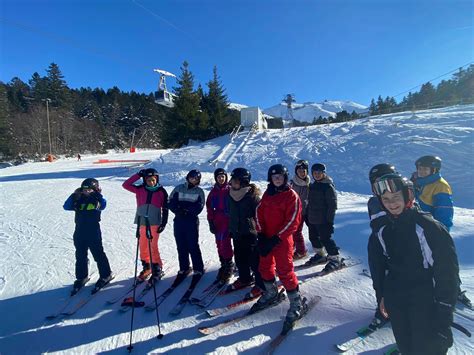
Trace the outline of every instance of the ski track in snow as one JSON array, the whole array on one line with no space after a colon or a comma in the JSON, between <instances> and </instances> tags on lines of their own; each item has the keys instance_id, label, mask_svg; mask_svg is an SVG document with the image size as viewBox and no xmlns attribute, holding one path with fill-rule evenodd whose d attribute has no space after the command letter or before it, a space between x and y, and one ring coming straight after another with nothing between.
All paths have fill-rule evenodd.
<instances>
[{"instance_id":1,"label":"ski track in snow","mask_svg":"<svg viewBox=\"0 0 474 355\"><path fill-rule=\"evenodd\" d=\"M226 165L229 171L238 166L249 167L254 182L264 191L268 166L278 162L286 163L292 176L293 164L299 159L326 163L338 189L339 207L336 218L335 239L343 256L362 260L362 264L304 283L300 288L304 295L322 295L322 301L303 319L277 350L280 355L311 349L320 354L335 354L334 345L353 336L356 329L367 324L373 316L375 301L370 279L360 273L367 266L366 245L370 231L366 206L369 190L366 173L372 165L385 161L393 162L406 176L413 172L415 159L424 154L440 154L443 159L443 174L453 187L455 203L455 226L452 231L459 257L463 287L474 298L474 188L472 183L473 127L474 105L411 113L402 113L338 124L256 132L245 141L248 131L239 133L215 167L208 163L220 155L230 139L228 135L206 142L194 143L180 149L83 156L81 163L71 158L51 163L29 163L0 170L0 314L0 350L1 354L24 353L124 353L128 345L131 313L118 313L119 306L105 303L131 284L136 244L134 224L135 196L121 187L124 180L142 167L129 168L126 163L94 164L98 159L149 159L153 161L145 167L156 167L160 173L160 181L169 193L193 167L202 170L202 186L207 194L212 186L214 168ZM220 317L208 319L200 308L188 304L178 317L167 316L169 311L183 294L190 281L186 280L160 307L161 330L165 338L157 340L156 313L136 309L133 338L134 353L160 352L169 354L198 353L232 354L241 353L255 354L278 334L288 307L288 301L204 338L197 331L197 327L215 323ZM103 244L117 278L78 313L61 321L49 322L43 318L56 310L67 297L74 278L74 249L73 245L74 213L62 210L63 203L83 179L91 176L98 177L108 205L102 216ZM213 236L209 233L205 210L200 216L200 243L204 260L209 260L207 272L193 294L198 295L214 278L219 264ZM171 212L169 224L158 240L167 273L158 286L158 294L170 285L178 269ZM350 353L382 353L395 341L388 326L374 334L370 342L358 344ZM474 354L473 342L454 330L455 344L449 354ZM242 297L244 290L225 296L219 296L210 307L219 307ZM455 320L472 331L472 323L456 315ZM90 271L95 273L91 282L95 282L98 274L95 263L90 255ZM323 268L318 266L298 273L304 275ZM247 305L232 312L229 316L247 309ZM153 291L144 299L151 302ZM310 248L305 226L306 245Z\"/></svg>"}]
</instances>

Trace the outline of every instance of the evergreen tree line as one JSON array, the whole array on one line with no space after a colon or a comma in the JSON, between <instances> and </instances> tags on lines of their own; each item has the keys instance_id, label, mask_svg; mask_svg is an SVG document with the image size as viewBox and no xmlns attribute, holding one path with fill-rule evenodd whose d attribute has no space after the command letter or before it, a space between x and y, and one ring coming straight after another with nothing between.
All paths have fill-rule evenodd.
<instances>
[{"instance_id":1,"label":"evergreen tree line","mask_svg":"<svg viewBox=\"0 0 474 355\"><path fill-rule=\"evenodd\" d=\"M369 108L369 114L372 115L384 114L411 110L435 108L450 106L456 104L463 104L474 103L474 65L472 64L466 69L460 68L457 72L453 74L451 79L447 80L443 80L435 87L432 83L428 82L422 85L419 92L409 93L399 103L392 97L387 96L384 100L379 94L377 100L372 99Z\"/></svg>"},{"instance_id":2,"label":"evergreen tree line","mask_svg":"<svg viewBox=\"0 0 474 355\"><path fill-rule=\"evenodd\" d=\"M85 88L73 89L69 88L57 64L51 62L44 77L35 72L27 84L16 76L8 83L0 83L0 156L4 159L22 159L34 158L43 159L48 152L51 138L51 150L53 154L74 155L87 152L101 153L109 149L121 150L130 147L132 135L136 146L150 148L160 148L177 147L188 143L188 139L205 140L230 132L239 122L240 117L238 112L228 108L227 96L218 76L216 66L213 71L213 78L207 83L208 93L204 92L200 84L194 91L194 79L187 62L183 62L181 74L178 79L178 87L174 88L177 95L174 108L170 109L157 104L153 95L134 92L124 92L116 87L106 90L99 88Z\"/></svg>"}]
</instances>

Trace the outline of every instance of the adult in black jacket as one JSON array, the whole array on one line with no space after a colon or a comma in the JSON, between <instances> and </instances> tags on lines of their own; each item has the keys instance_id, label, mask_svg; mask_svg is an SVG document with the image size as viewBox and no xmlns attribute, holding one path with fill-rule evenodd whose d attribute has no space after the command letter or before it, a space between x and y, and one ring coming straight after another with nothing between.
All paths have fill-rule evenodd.
<instances>
[{"instance_id":1,"label":"adult in black jacket","mask_svg":"<svg viewBox=\"0 0 474 355\"><path fill-rule=\"evenodd\" d=\"M309 191L307 213L309 236L312 245L316 252L306 264L313 265L328 262L324 270L329 271L335 270L341 266L338 248L335 242L332 238L334 231L334 220L337 207L337 196L334 184L332 178L326 174L326 168L324 164L319 163L312 165L311 170L314 181L309 187ZM325 255L324 249L326 249L328 256Z\"/></svg>"},{"instance_id":2,"label":"adult in black jacket","mask_svg":"<svg viewBox=\"0 0 474 355\"><path fill-rule=\"evenodd\" d=\"M368 249L369 262L372 270L386 270L386 272L372 272L372 278L377 297L380 301L380 311L391 319L393 332L399 349L402 354L445 354L453 342L451 328L459 281L458 274L459 270L456 252L452 238L443 226L430 215L413 208L413 186L411 182L397 174L387 174L376 180L373 186L387 214L372 221L373 234L370 239Z\"/></svg>"},{"instance_id":3,"label":"adult in black jacket","mask_svg":"<svg viewBox=\"0 0 474 355\"><path fill-rule=\"evenodd\" d=\"M229 231L233 240L235 261L239 274L239 278L230 286L234 289L238 289L246 287L252 284L254 280L251 273L252 271L255 277L256 288L251 291L257 295L265 289L258 269L259 261L259 255L257 249L257 235L255 218L256 208L260 200L260 191L254 184L250 184L251 174L246 168L237 168L232 171L230 182L231 186L229 202L229 212L230 216L229 227Z\"/></svg>"}]
</instances>

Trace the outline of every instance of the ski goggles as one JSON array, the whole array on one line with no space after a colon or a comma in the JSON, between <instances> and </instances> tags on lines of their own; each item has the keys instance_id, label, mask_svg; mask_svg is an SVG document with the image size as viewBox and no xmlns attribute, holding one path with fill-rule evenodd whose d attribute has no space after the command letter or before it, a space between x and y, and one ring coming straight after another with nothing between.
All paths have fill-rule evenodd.
<instances>
[{"instance_id":1,"label":"ski goggles","mask_svg":"<svg viewBox=\"0 0 474 355\"><path fill-rule=\"evenodd\" d=\"M399 176L395 176L397 177L389 177L385 178L383 177L377 180L373 183L373 189L377 195L381 196L382 195L386 192L395 193L402 190L406 184L403 179Z\"/></svg>"},{"instance_id":2,"label":"ski goggles","mask_svg":"<svg viewBox=\"0 0 474 355\"><path fill-rule=\"evenodd\" d=\"M302 168L308 170L309 166L309 162L305 160L300 160L296 163L295 167L298 169L298 168Z\"/></svg>"}]
</instances>

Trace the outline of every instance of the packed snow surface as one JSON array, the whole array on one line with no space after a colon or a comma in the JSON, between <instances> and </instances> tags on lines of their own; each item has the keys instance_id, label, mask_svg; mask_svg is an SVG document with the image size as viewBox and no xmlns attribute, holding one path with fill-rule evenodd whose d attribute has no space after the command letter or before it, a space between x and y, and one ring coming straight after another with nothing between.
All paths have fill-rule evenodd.
<instances>
[{"instance_id":1,"label":"packed snow surface","mask_svg":"<svg viewBox=\"0 0 474 355\"><path fill-rule=\"evenodd\" d=\"M0 354L40 353L125 353L129 342L131 312L120 314L118 304L107 306L106 301L116 296L133 281L136 242L134 225L135 197L120 186L126 178L140 169L144 165L122 162L95 164L99 159L120 160L151 160L145 167L155 167L160 173L160 181L170 193L175 185L183 182L187 171L195 167L203 171L202 186L207 194L212 186L214 168L225 166L228 171L240 166L248 168L254 180L264 191L268 166L277 163L286 164L293 175L294 163L299 159L325 163L336 184L339 202L334 237L344 257L359 260L361 264L303 284L300 289L305 296L320 295L323 299L299 324L278 349L279 354L297 353L301 351L322 354L335 354L334 345L354 336L354 331L369 322L374 312L375 300L370 279L360 273L367 265L366 244L370 232L366 207L370 192L367 179L369 168L377 163L391 162L407 177L414 171L414 160L423 155L434 154L443 158L442 174L451 185L456 206L453 233L461 269L462 288L474 299L474 239L473 128L474 106L460 106L443 109L395 114L337 124L257 132L242 132L234 137L226 136L174 150L142 151L133 154L112 152L104 155L84 155L81 162L71 158L61 158L53 163L29 163L0 170L0 315ZM178 317L167 315L190 283L187 279L159 309L163 338L159 341L156 314L136 308L133 335L134 353L200 354L205 353L258 353L279 331L288 306L287 302L209 336L202 336L196 331L199 326L216 323L219 319L207 319L203 310L189 304ZM73 316L55 321L45 321L45 316L54 312L68 295L74 278L73 213L62 210L63 202L86 177L97 177L109 204L102 214L103 245L117 276L110 287L98 293L94 299ZM207 270L194 295L199 294L215 277L219 264L213 235L209 233L205 210L200 216L200 243ZM178 269L171 213L169 223L159 242L166 275L158 287L158 293L170 285ZM389 326L376 333L371 340L354 348L353 353L381 353L395 342ZM454 329L455 344L450 354L473 354L474 348L472 341ZM210 308L222 306L241 297L243 291L217 298ZM455 320L473 332L472 322L456 315ZM94 261L90 256L93 281L98 277ZM316 267L297 274L303 275L320 269ZM151 292L144 301L151 302ZM305 228L306 244L310 247Z\"/></svg>"}]
</instances>

